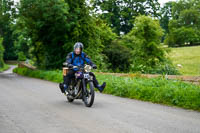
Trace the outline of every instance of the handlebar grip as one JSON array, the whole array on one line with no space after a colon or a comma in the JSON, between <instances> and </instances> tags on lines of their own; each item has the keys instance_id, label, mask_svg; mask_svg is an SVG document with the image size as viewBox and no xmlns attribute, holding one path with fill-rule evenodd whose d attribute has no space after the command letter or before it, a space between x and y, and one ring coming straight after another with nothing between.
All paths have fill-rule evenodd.
<instances>
[{"instance_id":1,"label":"handlebar grip","mask_svg":"<svg viewBox=\"0 0 200 133\"><path fill-rule=\"evenodd\" d=\"M63 66L67 66L68 64L69 63L65 62L64 61Z\"/></svg>"},{"instance_id":2,"label":"handlebar grip","mask_svg":"<svg viewBox=\"0 0 200 133\"><path fill-rule=\"evenodd\" d=\"M73 66L73 68L80 68L77 66Z\"/></svg>"}]
</instances>

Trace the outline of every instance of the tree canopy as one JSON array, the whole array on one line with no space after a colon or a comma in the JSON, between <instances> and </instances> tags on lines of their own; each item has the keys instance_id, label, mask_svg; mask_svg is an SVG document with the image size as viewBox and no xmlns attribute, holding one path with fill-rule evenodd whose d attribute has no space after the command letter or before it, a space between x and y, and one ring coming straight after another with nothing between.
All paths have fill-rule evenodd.
<instances>
[{"instance_id":1,"label":"tree canopy","mask_svg":"<svg viewBox=\"0 0 200 133\"><path fill-rule=\"evenodd\" d=\"M4 37L3 38L3 42L2 42L5 49L4 55L4 59L17 59L16 52L15 54L14 40L13 35L12 37L13 31L12 26L13 26L16 16L16 10L14 6L14 0L0 0L0 36Z\"/></svg>"},{"instance_id":2,"label":"tree canopy","mask_svg":"<svg viewBox=\"0 0 200 133\"><path fill-rule=\"evenodd\" d=\"M18 8L19 10L19 17L17 21L17 26L16 35L19 35L16 42L16 46L27 46L27 45L32 57L36 63L39 68L48 69L61 67L61 63L65 61L65 58L68 53L73 50L74 43L79 41L83 43L85 49L95 62L99 65L103 64L96 61L104 58L101 52L104 48L104 44L109 43L109 40L113 40L111 36L115 36L106 24L96 18L92 17L89 13L89 10L85 1L86 0L65 0L67 1L59 0L22 0ZM25 40L28 43L24 44ZM105 30L107 33L103 33ZM91 56L95 54L97 56Z\"/></svg>"},{"instance_id":3,"label":"tree canopy","mask_svg":"<svg viewBox=\"0 0 200 133\"><path fill-rule=\"evenodd\" d=\"M95 11L96 12L102 12L98 15L103 19L106 20L106 21L113 30L113 31L119 35L121 33L127 34L133 27L133 23L136 17L140 15L149 15L153 17L158 17L160 16L159 12L160 8L160 3L159 5L158 0L92 0L92 4Z\"/></svg>"},{"instance_id":4,"label":"tree canopy","mask_svg":"<svg viewBox=\"0 0 200 133\"><path fill-rule=\"evenodd\" d=\"M15 6L13 0L1 0L0 17L0 35L4 38L2 43L5 50L4 55L4 59L17 59L22 61L29 60L40 69L56 69L61 68L64 61L68 53L73 51L73 45L77 42L82 42L84 45L84 50L92 59L95 64L103 71L123 72L131 72L139 71L144 73L151 72L159 67L159 73L169 71L165 68L166 64L173 68L173 66L168 58L166 58L166 51L161 44L161 39L166 44L170 46L195 45L200 43L200 25L199 0L180 0L176 2L168 2L161 8L157 0L92 0L88 1L84 0L22 0Z\"/></svg>"},{"instance_id":5,"label":"tree canopy","mask_svg":"<svg viewBox=\"0 0 200 133\"><path fill-rule=\"evenodd\" d=\"M166 38L165 43L170 46L174 46L191 45L195 45L200 44L200 10L199 12L200 5L200 1L198 0L189 0L191 1L185 0L181 0L176 3L174 3L174 5L172 9L172 18L169 22L169 33Z\"/></svg>"}]
</instances>

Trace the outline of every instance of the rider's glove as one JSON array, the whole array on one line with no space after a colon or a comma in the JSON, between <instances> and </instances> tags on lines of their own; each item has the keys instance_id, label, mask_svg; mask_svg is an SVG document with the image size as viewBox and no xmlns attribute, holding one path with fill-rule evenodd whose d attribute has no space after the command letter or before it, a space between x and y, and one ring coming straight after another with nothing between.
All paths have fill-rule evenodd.
<instances>
[{"instance_id":1,"label":"rider's glove","mask_svg":"<svg viewBox=\"0 0 200 133\"><path fill-rule=\"evenodd\" d=\"M97 67L94 63L92 66L93 69L97 69Z\"/></svg>"},{"instance_id":2,"label":"rider's glove","mask_svg":"<svg viewBox=\"0 0 200 133\"><path fill-rule=\"evenodd\" d=\"M68 64L69 69L70 68L73 68L73 65L72 64Z\"/></svg>"}]
</instances>

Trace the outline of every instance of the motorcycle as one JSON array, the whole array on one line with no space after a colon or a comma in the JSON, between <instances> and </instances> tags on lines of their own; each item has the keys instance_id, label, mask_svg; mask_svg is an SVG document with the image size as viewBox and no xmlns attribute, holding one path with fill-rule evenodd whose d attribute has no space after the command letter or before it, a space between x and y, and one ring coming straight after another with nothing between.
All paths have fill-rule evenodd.
<instances>
[{"instance_id":1,"label":"motorcycle","mask_svg":"<svg viewBox=\"0 0 200 133\"><path fill-rule=\"evenodd\" d=\"M86 107L91 107L93 105L95 96L94 86L93 82L93 78L89 73L91 72L92 68L90 65L84 65L84 67L73 66L72 68L64 67L63 68L63 76L66 76L68 70L71 69L77 69L79 70L75 73L75 77L71 79L71 81L65 94L67 98L68 102L72 102L76 99L82 99ZM67 63L63 63L64 66L67 66Z\"/></svg>"}]
</instances>

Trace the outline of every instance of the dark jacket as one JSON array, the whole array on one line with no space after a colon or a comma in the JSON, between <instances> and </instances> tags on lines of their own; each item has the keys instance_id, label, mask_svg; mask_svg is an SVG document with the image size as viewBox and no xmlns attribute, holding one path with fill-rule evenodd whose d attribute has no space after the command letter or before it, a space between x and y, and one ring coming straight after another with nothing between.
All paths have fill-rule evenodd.
<instances>
[{"instance_id":1,"label":"dark jacket","mask_svg":"<svg viewBox=\"0 0 200 133\"><path fill-rule=\"evenodd\" d=\"M93 66L93 64L90 58L83 52L80 53L82 54L77 55L73 52L72 52L68 54L66 58L66 62L69 64L72 64L74 66L82 66L83 67L85 63L85 62L90 65Z\"/></svg>"}]
</instances>

